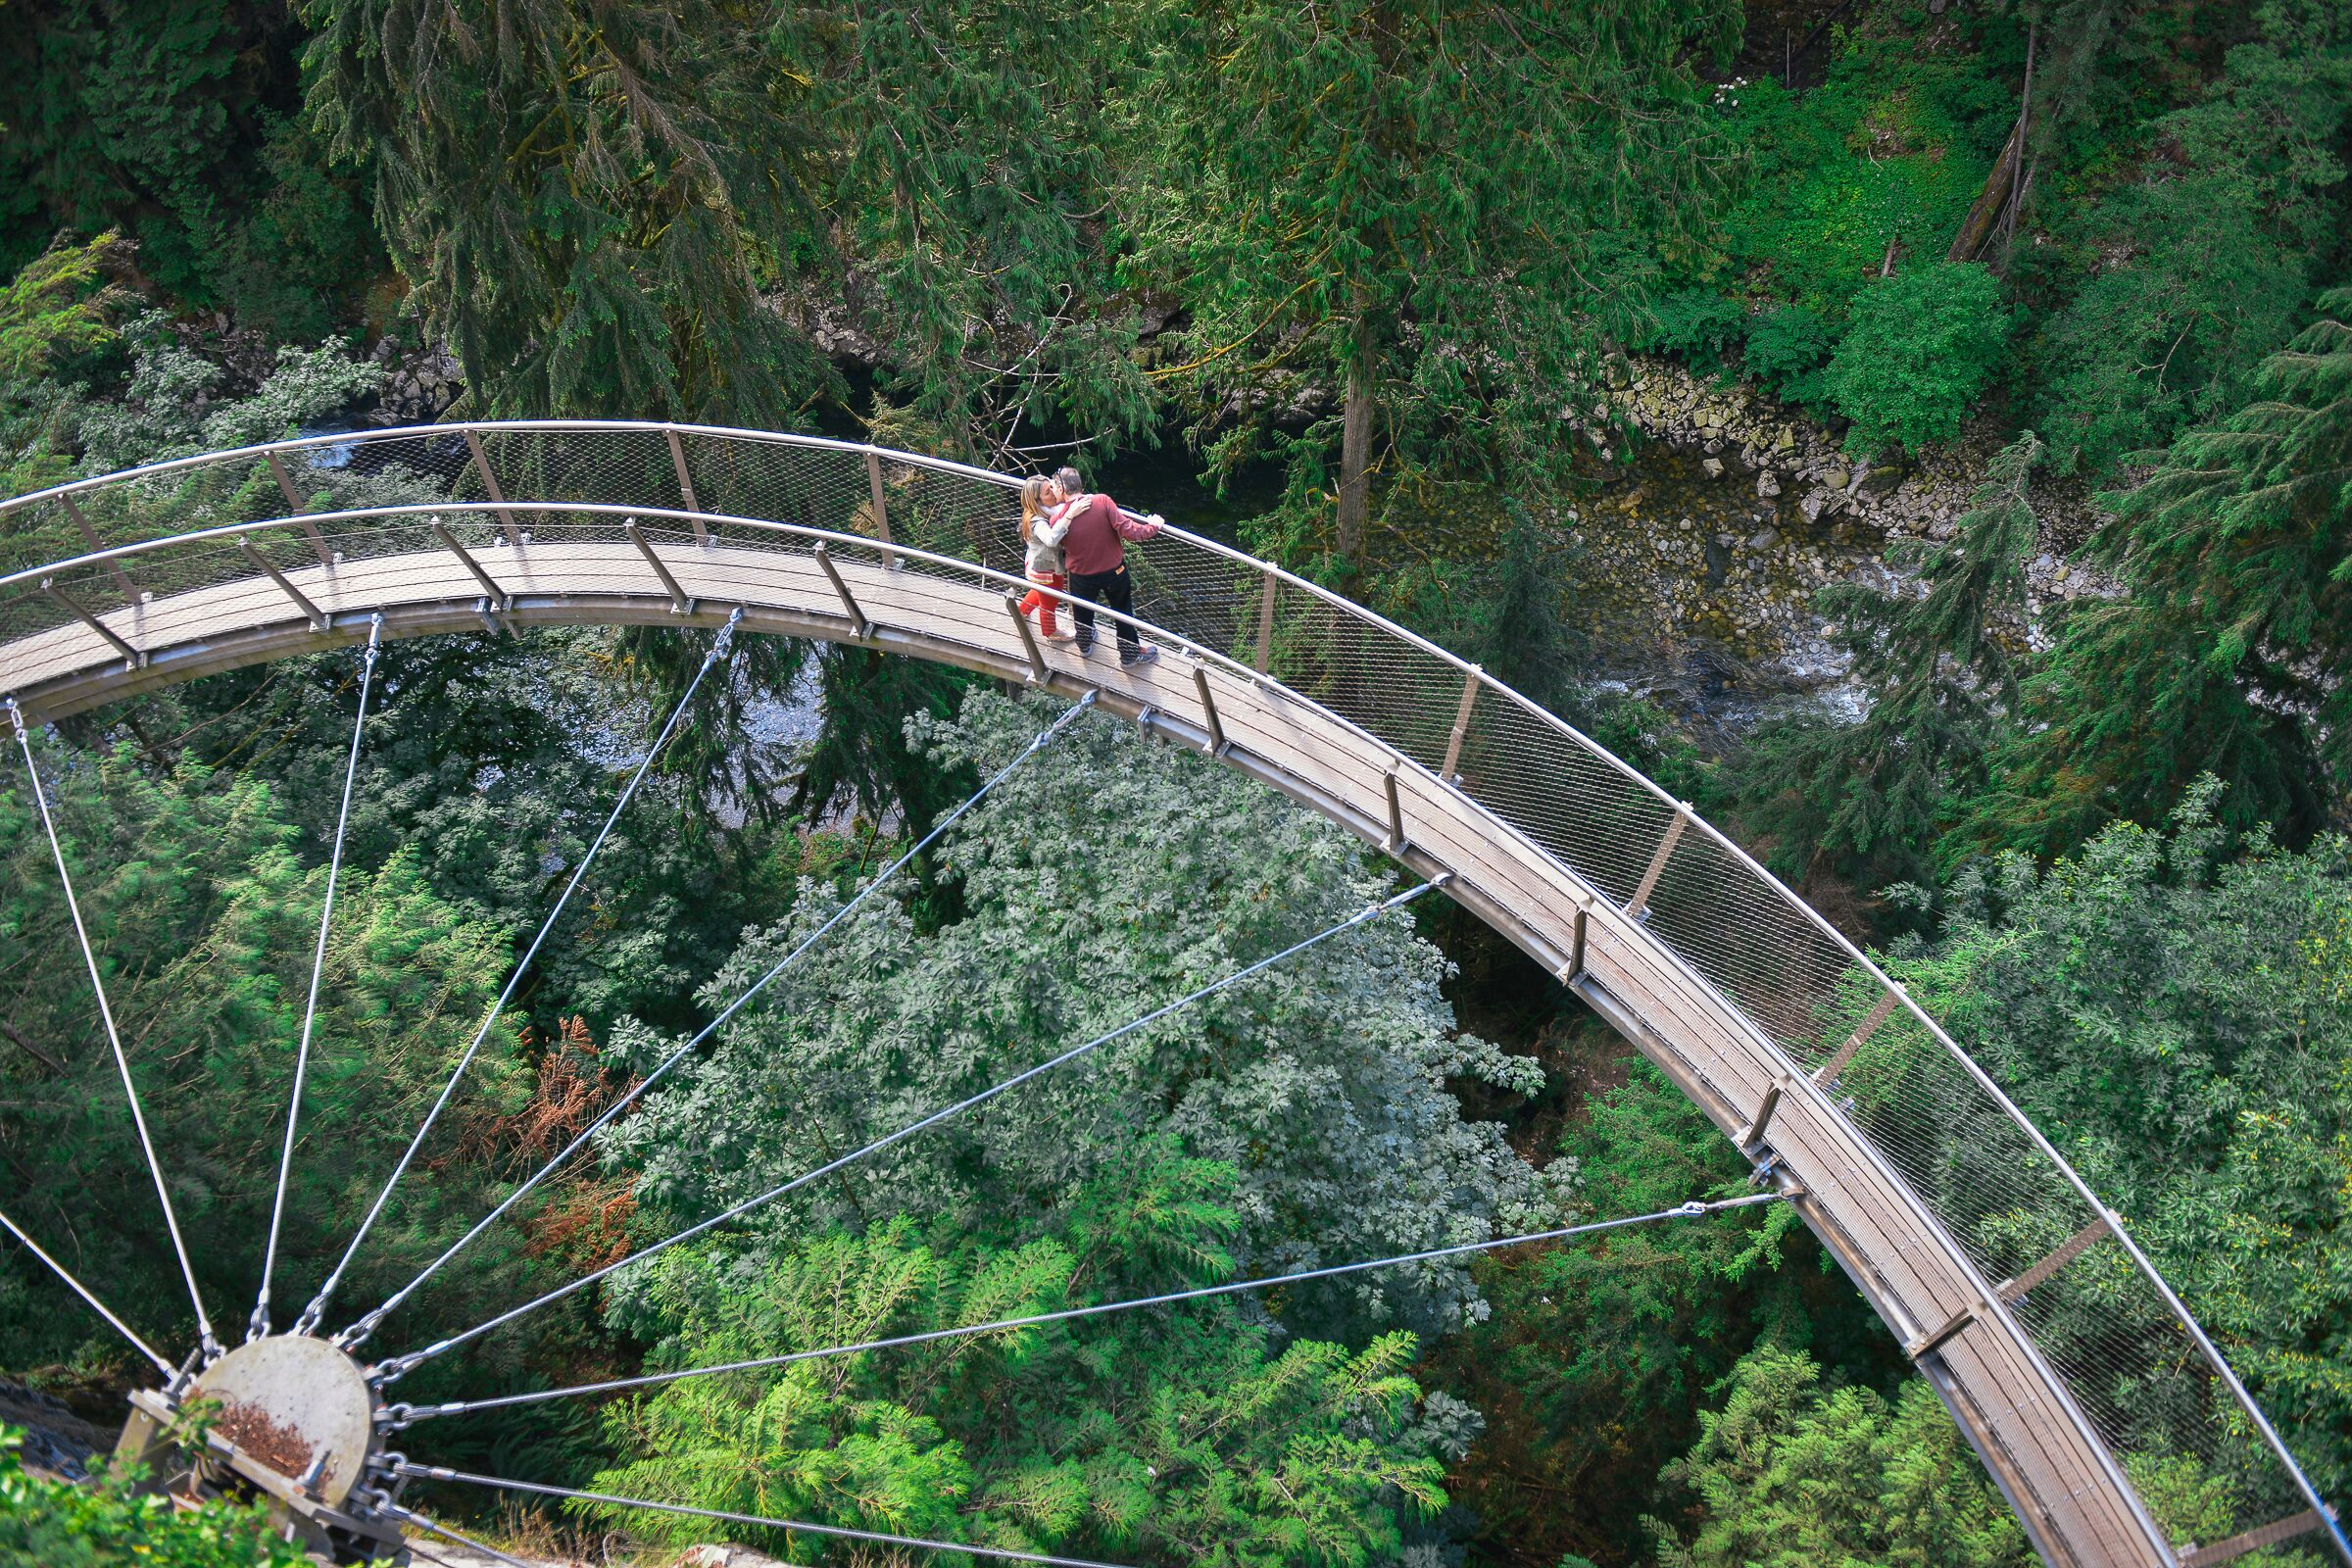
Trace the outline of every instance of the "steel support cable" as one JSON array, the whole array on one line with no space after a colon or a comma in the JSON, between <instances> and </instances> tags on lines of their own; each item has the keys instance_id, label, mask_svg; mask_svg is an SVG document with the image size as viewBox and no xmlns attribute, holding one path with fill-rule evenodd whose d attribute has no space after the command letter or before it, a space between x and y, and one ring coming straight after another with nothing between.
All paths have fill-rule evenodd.
<instances>
[{"instance_id":1,"label":"steel support cable","mask_svg":"<svg viewBox=\"0 0 2352 1568\"><path fill-rule=\"evenodd\" d=\"M48 801L37 771L22 710L13 697L5 701L59 873L62 888L93 988L105 1029L128 1102L131 1116L167 1223L167 1228L196 1314L202 1348L208 1359L222 1353L198 1286L149 1130L72 881Z\"/></svg>"},{"instance_id":2,"label":"steel support cable","mask_svg":"<svg viewBox=\"0 0 2352 1568\"><path fill-rule=\"evenodd\" d=\"M938 822L923 838L873 877L852 899L726 1006L719 1014L629 1090L408 1284L336 1337L336 1343L348 1350L365 1342L387 1316L445 1264L579 1150L603 1127L622 1112L675 1065L722 1026L835 927L974 808L1020 765L1051 743L1094 704L1096 694L1090 691L1037 735L1021 753Z\"/></svg>"},{"instance_id":3,"label":"steel support cable","mask_svg":"<svg viewBox=\"0 0 2352 1568\"><path fill-rule=\"evenodd\" d=\"M336 1265L303 1312L293 1332L313 1334L328 1300L493 1027L572 896L657 759L661 756L710 668L727 657L744 612L737 608L720 630L686 690L631 776L520 960L515 964L498 1000L486 1013L479 1028Z\"/></svg>"},{"instance_id":4,"label":"steel support cable","mask_svg":"<svg viewBox=\"0 0 2352 1568\"><path fill-rule=\"evenodd\" d=\"M687 1379L772 1368L808 1361L1023 1329L1260 1290L1374 1270L1568 1239L1665 1220L1690 1217L1783 1200L1784 1193L1766 1192L1729 1200L1690 1202L1658 1211L1255 1279L1189 1289L1029 1315L790 1352L721 1364L430 1406L392 1405L387 1412L391 1430L401 1430L426 1419L669 1384Z\"/></svg>"},{"instance_id":5,"label":"steel support cable","mask_svg":"<svg viewBox=\"0 0 2352 1568\"><path fill-rule=\"evenodd\" d=\"M711 1519L722 1522L798 1532L828 1538L1044 1565L1048 1568L1125 1568L1097 1560L1024 1551L753 1515L488 1476L403 1461L395 1472L404 1477L465 1483L492 1489Z\"/></svg>"},{"instance_id":6,"label":"steel support cable","mask_svg":"<svg viewBox=\"0 0 2352 1568\"><path fill-rule=\"evenodd\" d=\"M293 1084L257 1305L249 1320L247 1343L270 1334L269 1310L272 1278L323 971L324 960L373 673L379 657L383 618L380 612L370 616L368 637L363 660L363 676L334 834Z\"/></svg>"},{"instance_id":7,"label":"steel support cable","mask_svg":"<svg viewBox=\"0 0 2352 1568\"><path fill-rule=\"evenodd\" d=\"M0 1209L0 1224L46 1265L93 1309L163 1372L168 1379L177 1379L177 1369L141 1337L132 1330L72 1273L43 1249L4 1211Z\"/></svg>"},{"instance_id":8,"label":"steel support cable","mask_svg":"<svg viewBox=\"0 0 2352 1568\"><path fill-rule=\"evenodd\" d=\"M378 1369L381 1382L388 1385L420 1364L544 1305L564 1298L615 1271L698 1236L934 1125L947 1120L1206 998L1238 984L1331 938L1409 903L1449 879L1444 875L1365 907L1303 940L1056 1055L810 1170L509 1311L417 1351L388 1360Z\"/></svg>"},{"instance_id":9,"label":"steel support cable","mask_svg":"<svg viewBox=\"0 0 2352 1568\"><path fill-rule=\"evenodd\" d=\"M395 1521L414 1525L422 1530L456 1543L471 1550L515 1568L531 1568L524 1561L440 1524L399 1504L386 1501L377 1505L376 1512ZM451 1560L427 1551L433 1561L449 1564ZM412 1552L417 1549L413 1543L405 1544Z\"/></svg>"}]
</instances>

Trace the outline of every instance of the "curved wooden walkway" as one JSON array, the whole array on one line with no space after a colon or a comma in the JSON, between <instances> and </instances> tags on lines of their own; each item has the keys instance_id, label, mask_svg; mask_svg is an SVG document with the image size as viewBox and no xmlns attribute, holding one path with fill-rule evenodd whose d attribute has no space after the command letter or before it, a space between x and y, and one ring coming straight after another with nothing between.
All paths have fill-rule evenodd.
<instances>
[{"instance_id":1,"label":"curved wooden walkway","mask_svg":"<svg viewBox=\"0 0 2352 1568\"><path fill-rule=\"evenodd\" d=\"M2047 1562L2083 1565L2221 1562L2248 1546L2168 1541L2149 1516L2118 1456L2147 1438L2110 1403L2111 1370L2085 1361L2051 1298L2086 1250L2111 1296L2139 1254L2121 1228L1980 1072L1849 948L1768 990L1756 957L1829 931L1733 847L1569 729L1384 622L1221 547L1181 535L1136 556L1157 663L1122 669L1103 627L1093 658L1029 637L1010 606L1009 498L999 477L868 449L683 426L473 426L463 462L445 463L444 500L269 514L268 500L303 501L286 468L317 441L208 459L222 481L186 530L191 466L10 502L18 525L70 522L94 548L81 557L1 578L0 691L47 718L206 673L364 641L373 613L392 637L547 624L718 624L740 607L748 629L859 644L1078 695L1273 785L1426 875L1447 873L1446 893L1576 989L1785 1190L1943 1398ZM2271 1446L2229 1437L2237 1387L2216 1355L2190 1378L2209 1395L2209 1427L2189 1450L2245 1481L2240 1524L2309 1531L2323 1523ZM664 453L649 441L655 479L607 490L514 461L514 437L577 444L611 430L666 443L676 481L661 496ZM2139 1336L2143 1360L2176 1370L2210 1348L2149 1268L2149 1286L2118 1319ZM835 466L812 503L799 467L759 512L725 511L726 464L781 446ZM137 545L95 548L102 525L136 526L137 487L183 530ZM2023 1169L1956 1180L1972 1149ZM2004 1255L1982 1238L2021 1226L2038 1242ZM423 442L448 459L452 431L379 438Z\"/></svg>"}]
</instances>

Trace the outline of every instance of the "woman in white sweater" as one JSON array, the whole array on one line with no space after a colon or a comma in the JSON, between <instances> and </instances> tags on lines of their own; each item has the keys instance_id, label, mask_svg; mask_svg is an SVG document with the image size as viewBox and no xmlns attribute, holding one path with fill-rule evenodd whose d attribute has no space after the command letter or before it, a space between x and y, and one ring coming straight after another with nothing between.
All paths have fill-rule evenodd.
<instances>
[{"instance_id":1,"label":"woman in white sweater","mask_svg":"<svg viewBox=\"0 0 2352 1568\"><path fill-rule=\"evenodd\" d=\"M1021 492L1020 533L1025 547L1025 574L1034 587L1019 604L1022 614L1037 613L1041 633L1050 641L1067 641L1072 633L1057 627L1054 597L1038 589L1063 590L1067 585L1062 548L1075 509L1066 505L1047 506L1048 479L1035 475L1024 482Z\"/></svg>"}]
</instances>

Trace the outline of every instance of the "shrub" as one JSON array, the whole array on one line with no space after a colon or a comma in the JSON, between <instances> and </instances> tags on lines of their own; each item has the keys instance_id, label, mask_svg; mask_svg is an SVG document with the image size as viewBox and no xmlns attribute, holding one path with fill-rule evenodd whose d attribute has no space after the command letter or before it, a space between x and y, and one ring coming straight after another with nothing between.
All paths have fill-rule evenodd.
<instances>
[{"instance_id":1,"label":"shrub","mask_svg":"<svg viewBox=\"0 0 2352 1568\"><path fill-rule=\"evenodd\" d=\"M1848 449L1866 455L1898 445L1910 451L1953 435L2003 354L2012 323L1998 281L1982 265L1934 263L1878 283L1854 299L1851 323L1825 371L1825 385L1838 413L1852 421Z\"/></svg>"},{"instance_id":2,"label":"shrub","mask_svg":"<svg viewBox=\"0 0 2352 1568\"><path fill-rule=\"evenodd\" d=\"M1745 312L1735 302L1708 289L1684 289L1662 296L1654 310L1654 325L1640 344L1642 348L1673 355L1699 370L1720 367L1730 346L1739 339L1745 324Z\"/></svg>"},{"instance_id":3,"label":"shrub","mask_svg":"<svg viewBox=\"0 0 2352 1568\"><path fill-rule=\"evenodd\" d=\"M1826 324L1816 313L1801 306L1786 306L1752 319L1748 326L1743 359L1745 370L1788 402L1816 403L1826 400L1826 387L1820 370L1832 353L1833 342Z\"/></svg>"},{"instance_id":4,"label":"shrub","mask_svg":"<svg viewBox=\"0 0 2352 1568\"><path fill-rule=\"evenodd\" d=\"M34 1476L24 1471L19 1451L23 1434L0 1426L0 1561L55 1568L308 1568L311 1559L298 1546L271 1537L269 1517L262 1508L218 1504L182 1511L161 1495L136 1495L119 1481L104 1478L89 1487Z\"/></svg>"}]
</instances>

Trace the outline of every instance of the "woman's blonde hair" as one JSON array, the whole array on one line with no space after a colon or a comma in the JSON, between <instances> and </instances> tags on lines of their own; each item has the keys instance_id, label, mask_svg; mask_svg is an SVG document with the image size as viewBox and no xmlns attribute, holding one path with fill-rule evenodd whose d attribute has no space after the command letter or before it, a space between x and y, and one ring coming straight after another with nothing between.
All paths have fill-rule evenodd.
<instances>
[{"instance_id":1,"label":"woman's blonde hair","mask_svg":"<svg viewBox=\"0 0 2352 1568\"><path fill-rule=\"evenodd\" d=\"M1044 476L1031 476L1023 482L1020 493L1021 511L1019 529L1021 537L1025 544L1030 541L1034 519L1045 511L1044 495L1049 481Z\"/></svg>"}]
</instances>

